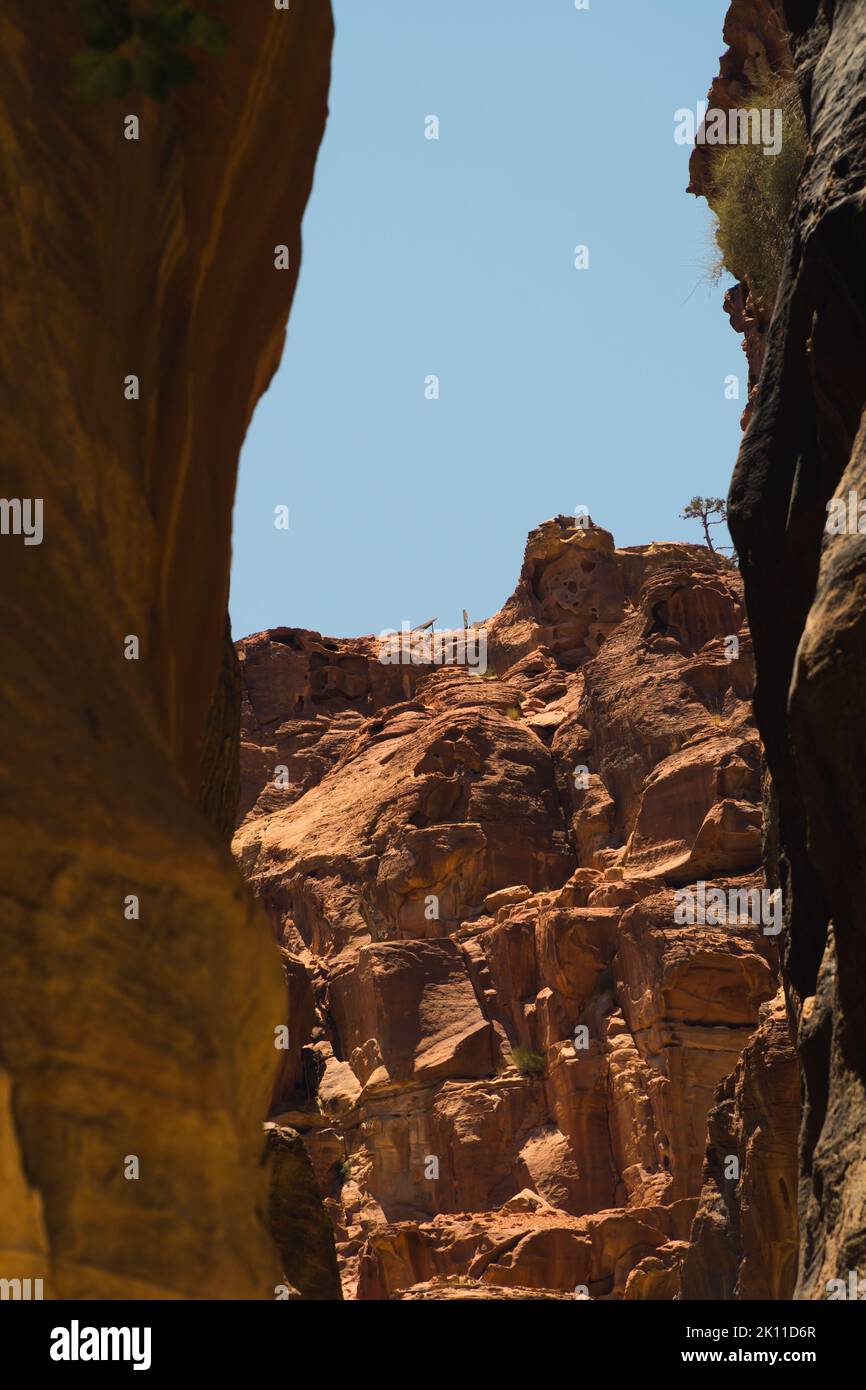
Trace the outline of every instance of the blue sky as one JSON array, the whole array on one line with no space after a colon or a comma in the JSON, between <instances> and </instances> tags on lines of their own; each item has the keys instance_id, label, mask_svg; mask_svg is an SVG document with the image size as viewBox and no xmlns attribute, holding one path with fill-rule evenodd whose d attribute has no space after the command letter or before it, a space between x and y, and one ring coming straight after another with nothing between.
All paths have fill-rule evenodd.
<instances>
[{"instance_id":1,"label":"blue sky","mask_svg":"<svg viewBox=\"0 0 866 1390\"><path fill-rule=\"evenodd\" d=\"M559 0L335 0L336 34L329 120L304 225L303 263L281 368L259 405L242 454L235 514L231 613L235 637L283 624L349 637L437 617L439 626L462 625L463 607L476 622L494 613L514 588L528 531L548 517L583 506L624 545L671 539L701 540L699 527L677 516L693 493L725 495L738 446L741 401L725 399L725 378L736 373L745 394L745 358L721 308L725 285L710 282L711 220L706 204L685 194L689 148L674 143L674 111L701 101L718 66L727 0L592 0L588 13ZM574 269L574 247L589 246L589 270ZM440 399L425 400L425 378L440 378ZM440 140L424 139L428 115L440 119ZM277 505L289 507L289 530L273 526Z\"/></svg>"}]
</instances>

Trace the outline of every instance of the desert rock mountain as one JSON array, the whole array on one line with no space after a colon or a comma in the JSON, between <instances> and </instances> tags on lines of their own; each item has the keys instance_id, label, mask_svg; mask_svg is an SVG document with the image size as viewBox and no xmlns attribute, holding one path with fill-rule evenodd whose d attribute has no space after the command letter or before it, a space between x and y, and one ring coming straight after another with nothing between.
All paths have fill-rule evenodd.
<instances>
[{"instance_id":1,"label":"desert rock mountain","mask_svg":"<svg viewBox=\"0 0 866 1390\"><path fill-rule=\"evenodd\" d=\"M703 1171L707 1126L720 1086L755 1086L746 1051L778 1017L777 946L760 913L761 755L751 717L752 657L738 570L695 545L654 545L618 550L608 531L559 516L531 532L516 593L475 635L486 642L486 668L389 660L381 638L338 640L287 627L239 642L243 690L241 819L233 845L242 871L268 914L284 959L289 1040L272 1098L271 1125L304 1140L333 1226L345 1294L359 1299L566 1294L582 1287L592 1298L673 1299L712 1237L729 1252L730 1297L742 1266L762 1297L790 1296L796 1252L796 1178L790 1150L766 1177L763 1152L750 1135L729 1141L747 1176L741 1191L782 1186L773 1273L762 1257L763 1228L742 1219L734 1236ZM779 1037L760 1062L796 1116L796 1069ZM739 910L688 922L677 905L713 889L744 894Z\"/></svg>"},{"instance_id":2,"label":"desert rock mountain","mask_svg":"<svg viewBox=\"0 0 866 1390\"><path fill-rule=\"evenodd\" d=\"M617 548L607 531L560 516L532 531L514 594L490 621L452 636L483 662L383 661L380 641L281 628L233 643L225 623L238 450L279 359L300 265L300 229L326 119L333 29L329 0L277 7L225 0L231 42L223 59L196 56L197 78L162 103L129 94L141 137L126 141L118 102L85 104L70 93L71 61L82 45L81 1L7 0L0 9L0 245L4 254L0 351L4 499L44 500L45 538L32 549L4 525L0 557L0 728L0 1275L40 1281L54 1299L481 1299L817 1299L866 1268L866 983L862 691L866 674L866 335L866 8L860 0L731 0L712 104L746 104L770 75L797 81L809 140L772 316L744 277L726 296L749 361L748 426L729 498L739 569L687 544ZM691 160L691 192L712 192L707 149ZM831 536L825 521L835 498L855 524Z\"/></svg>"}]
</instances>

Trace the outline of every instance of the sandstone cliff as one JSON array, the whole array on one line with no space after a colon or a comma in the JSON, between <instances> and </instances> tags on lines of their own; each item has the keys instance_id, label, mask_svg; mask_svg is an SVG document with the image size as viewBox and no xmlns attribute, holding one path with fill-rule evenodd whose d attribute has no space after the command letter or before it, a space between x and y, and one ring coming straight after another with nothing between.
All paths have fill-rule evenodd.
<instances>
[{"instance_id":1,"label":"sandstone cliff","mask_svg":"<svg viewBox=\"0 0 866 1390\"><path fill-rule=\"evenodd\" d=\"M0 399L4 424L3 496L44 501L44 539L37 547L12 534L0 536L0 623L7 652L0 690L0 878L4 887L0 923L0 1165L7 1199L0 1203L0 1261L4 1277L39 1277L59 1297L272 1297L281 1267L263 1222L268 1180L260 1129L274 1066L274 1028L282 1015L278 958L220 837L231 822L234 676L223 655L232 505L238 452L253 409L277 364L299 264L299 229L325 119L332 25L329 5L223 5L230 46L222 61L200 58L198 78L163 105L136 97L89 106L70 94L71 56L82 46L78 0L56 0L49 17L29 0L8 0L0 13L0 241L4 257ZM124 118L130 111L141 119L138 140L125 139ZM275 270L277 244L291 248L291 270ZM307 1188L283 1165L300 1207ZM140 380L138 399L125 395L132 374ZM138 659L127 659L130 635L139 639Z\"/></svg>"},{"instance_id":2,"label":"sandstone cliff","mask_svg":"<svg viewBox=\"0 0 866 1390\"><path fill-rule=\"evenodd\" d=\"M526 1295L529 1290L607 1298L675 1298L701 1189L708 1113L720 1082L743 1071L754 1029L775 1026L776 945L751 907L691 922L675 910L685 890L760 891L760 749L751 718L752 660L739 574L699 546L659 545L617 550L608 532L559 517L531 533L517 591L483 628L489 669L385 662L379 639L338 640L290 628L250 636L238 645L243 680L242 811L234 849L284 951L289 1042L272 1100L272 1132L303 1135L333 1222L346 1293L362 1299ZM789 1204L771 1267L761 1263L762 1226L741 1222L753 1292L785 1297L796 1244L794 1176L783 1198L754 1141L756 1121L721 1147Z\"/></svg>"}]
</instances>

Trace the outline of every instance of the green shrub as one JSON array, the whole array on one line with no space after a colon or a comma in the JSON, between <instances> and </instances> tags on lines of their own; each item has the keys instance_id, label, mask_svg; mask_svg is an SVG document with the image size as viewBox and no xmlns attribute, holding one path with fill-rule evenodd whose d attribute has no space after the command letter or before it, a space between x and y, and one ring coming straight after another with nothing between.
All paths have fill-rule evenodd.
<instances>
[{"instance_id":1,"label":"green shrub","mask_svg":"<svg viewBox=\"0 0 866 1390\"><path fill-rule=\"evenodd\" d=\"M715 147L712 154L710 204L716 219L715 236L721 260L716 270L726 269L740 281L748 280L758 301L771 312L774 305L788 241L787 224L806 151L807 136L799 94L795 82L775 78L740 102L743 107L782 111L782 146L776 155L766 155L762 144L734 144Z\"/></svg>"},{"instance_id":2,"label":"green shrub","mask_svg":"<svg viewBox=\"0 0 866 1390\"><path fill-rule=\"evenodd\" d=\"M86 101L125 97L136 87L150 99L164 101L175 87L195 76L195 65L186 50L193 49L219 56L225 51L227 36L225 28L207 6L220 0L205 0L197 5L190 0L153 0L148 12L132 14L129 0L80 0L81 26L85 47L73 56L73 91Z\"/></svg>"},{"instance_id":3,"label":"green shrub","mask_svg":"<svg viewBox=\"0 0 866 1390\"><path fill-rule=\"evenodd\" d=\"M512 1061L519 1072L525 1076L536 1076L544 1073L546 1065L546 1059L544 1053L538 1052L523 1046L517 1046L512 1049Z\"/></svg>"}]
</instances>

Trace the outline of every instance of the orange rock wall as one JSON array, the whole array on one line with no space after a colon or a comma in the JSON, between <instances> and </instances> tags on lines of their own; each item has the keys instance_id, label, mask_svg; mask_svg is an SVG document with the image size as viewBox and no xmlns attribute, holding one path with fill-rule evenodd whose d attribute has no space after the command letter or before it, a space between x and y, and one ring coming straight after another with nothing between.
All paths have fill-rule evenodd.
<instances>
[{"instance_id":1,"label":"orange rock wall","mask_svg":"<svg viewBox=\"0 0 866 1390\"><path fill-rule=\"evenodd\" d=\"M243 810L233 847L284 951L291 1048L273 1096L272 1121L303 1133L334 1223L345 1291L359 1298L458 1296L457 1288L494 1297L502 1288L629 1298L674 1298L702 1188L708 1120L720 1083L733 1073L777 987L777 950L762 921L730 913L719 923L677 919L678 891L699 884L760 895L761 752L751 719L752 658L738 571L697 546L649 546L617 551L608 532L559 517L531 533L516 593L484 627L489 670L386 663L375 637L344 641L286 628L239 642L243 687Z\"/></svg>"}]
</instances>

